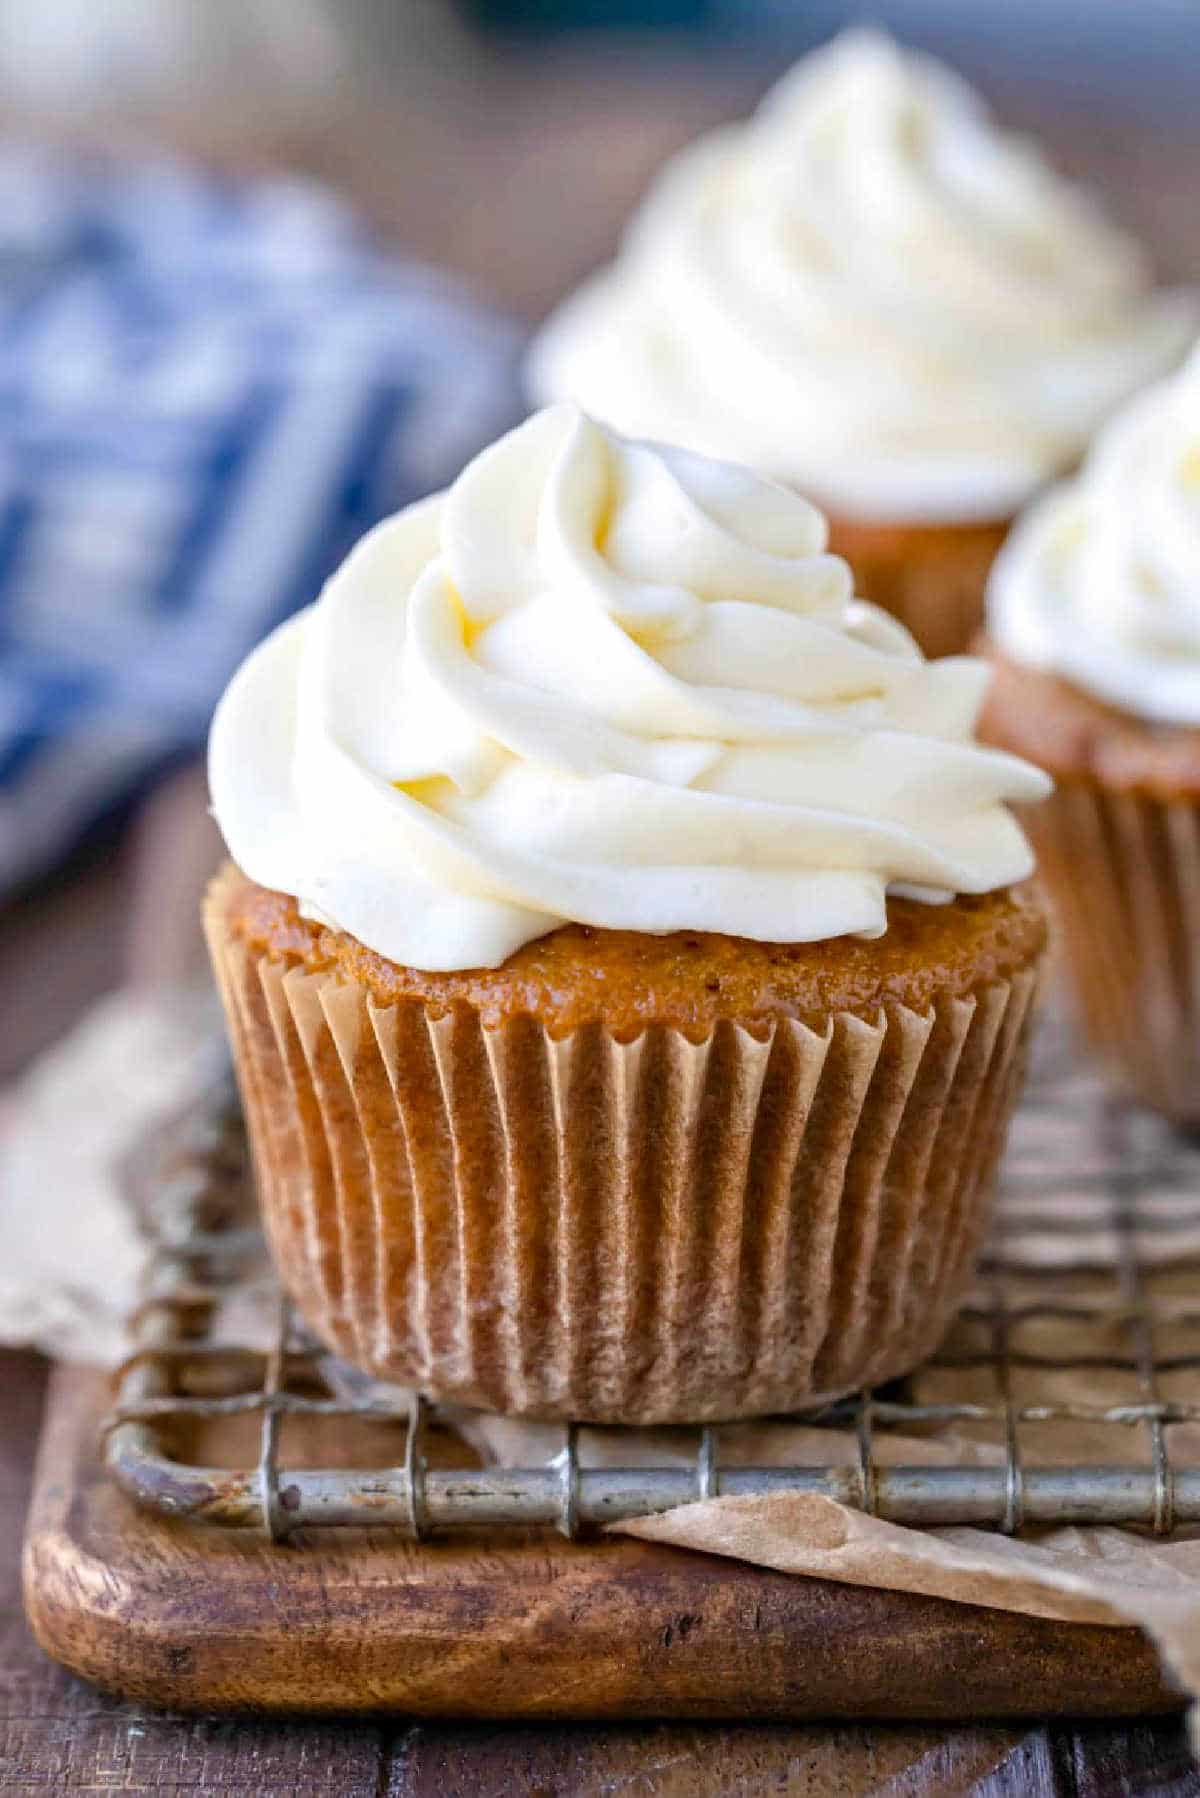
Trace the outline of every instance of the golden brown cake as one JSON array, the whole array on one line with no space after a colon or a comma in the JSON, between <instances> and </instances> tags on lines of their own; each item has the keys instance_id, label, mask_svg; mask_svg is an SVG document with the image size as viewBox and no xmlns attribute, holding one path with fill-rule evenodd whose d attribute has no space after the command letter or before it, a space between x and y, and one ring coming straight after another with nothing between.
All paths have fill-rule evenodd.
<instances>
[{"instance_id":1,"label":"golden brown cake","mask_svg":"<svg viewBox=\"0 0 1200 1798\"><path fill-rule=\"evenodd\" d=\"M294 901L256 886L230 867L211 891L205 921L233 1032L268 1229L280 1269L304 1316L331 1348L373 1371L457 1401L522 1415L624 1423L729 1418L789 1409L909 1370L935 1347L963 1293L984 1225L989 1181L1021 1073L1031 994L1045 933L1041 911L1023 890L960 899L943 908L892 900L885 938L777 946L694 932L657 937L568 926L524 946L499 969L432 974L394 965L344 934L301 919Z\"/></svg>"},{"instance_id":2,"label":"golden brown cake","mask_svg":"<svg viewBox=\"0 0 1200 1798\"><path fill-rule=\"evenodd\" d=\"M844 557L855 570L856 588L861 595L901 620L929 657L966 653L981 626L988 573L1007 533L1009 521L936 525L874 522L829 512L830 550Z\"/></svg>"},{"instance_id":3,"label":"golden brown cake","mask_svg":"<svg viewBox=\"0 0 1200 1798\"><path fill-rule=\"evenodd\" d=\"M532 1017L555 1039L586 1025L599 1026L621 1043L632 1040L651 1025L664 1025L700 1042L720 1023L736 1023L759 1036L784 1017L820 1030L828 1016L848 1011L867 1018L892 1004L924 1012L940 997L962 998L1026 970L1045 944L1045 918L1027 886L960 898L943 907L897 898L889 900L887 934L874 940L845 937L812 943L775 944L696 931L660 935L568 925L526 943L498 967L433 973L396 965L346 934L301 916L295 899L257 886L230 867L215 890L223 896L223 925L249 953L315 975L329 974L358 984L376 1007L417 1000L435 1020L462 1006L476 1014L483 1029L498 1028L518 1017Z\"/></svg>"},{"instance_id":4,"label":"golden brown cake","mask_svg":"<svg viewBox=\"0 0 1200 1798\"><path fill-rule=\"evenodd\" d=\"M1013 660L985 641L980 646L989 659L993 676L980 720L980 735L1042 766L1058 783L1087 783L1119 794L1140 795L1170 804L1200 801L1200 727L1153 724L1099 698L1058 675Z\"/></svg>"}]
</instances>

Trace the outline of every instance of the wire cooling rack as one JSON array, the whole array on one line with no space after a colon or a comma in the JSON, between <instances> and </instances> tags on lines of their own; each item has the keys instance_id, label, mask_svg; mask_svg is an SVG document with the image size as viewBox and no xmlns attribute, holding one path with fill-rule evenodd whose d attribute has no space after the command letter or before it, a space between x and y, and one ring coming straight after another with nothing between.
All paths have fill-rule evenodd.
<instances>
[{"instance_id":1,"label":"wire cooling rack","mask_svg":"<svg viewBox=\"0 0 1200 1798\"><path fill-rule=\"evenodd\" d=\"M1060 1026L1044 1028L1003 1168L992 1236L974 1293L938 1356L913 1379L845 1400L804 1422L827 1429L829 1439L805 1430L805 1459L745 1465L737 1425L644 1434L564 1428L538 1465L462 1467L462 1454L446 1456L444 1418L424 1399L370 1382L330 1358L306 1336L268 1276L247 1187L241 1117L227 1088L174 1133L143 1200L155 1243L144 1302L132 1323L136 1351L118 1378L115 1409L104 1425L108 1469L139 1505L212 1525L258 1527L277 1540L314 1526L388 1526L414 1539L452 1527L553 1526L572 1537L605 1524L717 1495L815 1491L906 1525L966 1523L1012 1533L1027 1525L1106 1523L1143 1526L1160 1534L1200 1520L1200 1148L1154 1118L1107 1099L1094 1076L1073 1060ZM302 1418L336 1419L342 1445L364 1438L353 1466L288 1467L280 1459L281 1428ZM258 1421L258 1454L241 1467L203 1466L181 1447L187 1427L246 1417ZM264 1347L239 1338L261 1334L264 1302L278 1318ZM644 1465L647 1443L671 1445L661 1465ZM588 1465L587 1444L602 1436L604 1465ZM1065 1459L1061 1449L1078 1441L1087 1453Z\"/></svg>"}]
</instances>

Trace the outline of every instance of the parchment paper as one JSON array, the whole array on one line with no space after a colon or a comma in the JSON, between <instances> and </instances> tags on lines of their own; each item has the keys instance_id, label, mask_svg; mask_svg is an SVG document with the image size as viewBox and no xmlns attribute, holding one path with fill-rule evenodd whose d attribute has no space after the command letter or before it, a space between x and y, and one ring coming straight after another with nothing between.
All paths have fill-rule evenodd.
<instances>
[{"instance_id":1,"label":"parchment paper","mask_svg":"<svg viewBox=\"0 0 1200 1798\"><path fill-rule=\"evenodd\" d=\"M664 1514L613 1526L614 1531L748 1561L789 1573L916 1593L1062 1620L1142 1627L1150 1637L1182 1692L1200 1697L1200 1531L1161 1541L1134 1529L1097 1528L1026 1531L1018 1540L975 1528L910 1529L875 1518L823 1496L777 1493L762 1497L726 1497L687 1504ZM854 1465L859 1450L853 1432L776 1422L729 1425L718 1434L720 1465ZM1019 1425L1018 1436L1023 1464L1045 1466L1084 1462L1148 1466L1150 1445L1147 1425L1078 1421ZM880 1465L1005 1464L1001 1426L967 1421L919 1434L877 1430L873 1454ZM577 1445L583 1466L695 1465L695 1432L582 1430ZM1077 1404L1094 1410L1129 1400L1131 1377L1125 1369L1019 1373L1022 1403ZM561 1429L475 1415L459 1426L485 1457L505 1465L529 1465L550 1459L564 1446ZM1025 1356L1113 1352L1111 1325L1033 1319L1020 1333ZM910 1396L921 1402L988 1402L989 1372L945 1366L917 1376ZM1200 1465L1200 1423L1169 1424L1166 1435L1173 1466ZM1196 1352L1195 1324L1160 1325L1158 1351L1165 1359ZM1110 1296L1103 1275L1077 1277L1070 1291L1071 1303ZM1166 1392L1197 1388L1197 1372L1163 1375ZM969 1319L953 1332L946 1352L970 1344L973 1327ZM1172 1271L1164 1285L1182 1280Z\"/></svg>"}]
</instances>

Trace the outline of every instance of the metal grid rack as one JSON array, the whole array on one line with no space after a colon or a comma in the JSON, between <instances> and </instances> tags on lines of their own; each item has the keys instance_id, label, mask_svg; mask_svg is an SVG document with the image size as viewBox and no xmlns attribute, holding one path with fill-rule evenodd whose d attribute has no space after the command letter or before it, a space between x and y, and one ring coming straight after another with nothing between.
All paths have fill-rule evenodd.
<instances>
[{"instance_id":1,"label":"metal grid rack","mask_svg":"<svg viewBox=\"0 0 1200 1798\"><path fill-rule=\"evenodd\" d=\"M1104 1099L1094 1079L1074 1065L1051 1029L1016 1123L978 1288L943 1349L918 1379L842 1401L814 1420L850 1436L851 1453L824 1465L745 1465L723 1462L720 1426L687 1431L691 1457L671 1466L587 1466L575 1425L563 1430L560 1452L540 1466L470 1468L438 1463L436 1407L339 1369L303 1332L277 1292L278 1328L265 1351L213 1340L213 1327L254 1268L262 1278L262 1242L248 1209L240 1117L228 1090L186 1123L151 1186L148 1208L156 1241L144 1303L134 1321L135 1353L119 1376L115 1409L104 1425L108 1469L138 1504L208 1524L261 1527L277 1540L314 1526L387 1525L413 1539L451 1527L552 1526L571 1537L615 1521L718 1495L788 1490L821 1493L897 1522L916 1525L966 1523L1012 1533L1027 1525L1108 1523L1143 1526L1161 1534L1200 1520L1200 1454L1172 1452L1174 1426L1200 1426L1200 1143L1173 1136L1164 1124ZM337 1418L345 1429L394 1428L396 1452L384 1466L282 1468L279 1449L285 1419ZM257 1462L235 1469L196 1465L175 1446L180 1424L248 1415L261 1420ZM1077 1464L1038 1464L1021 1443L1026 1430L1083 1426L1112 1432L1121 1452ZM947 1430L993 1441L992 1463L965 1454L959 1464L895 1464L885 1439ZM1052 1331L1053 1353L1025 1340L1037 1328ZM1092 1266L1082 1299L1076 1291L1079 1263Z\"/></svg>"}]
</instances>

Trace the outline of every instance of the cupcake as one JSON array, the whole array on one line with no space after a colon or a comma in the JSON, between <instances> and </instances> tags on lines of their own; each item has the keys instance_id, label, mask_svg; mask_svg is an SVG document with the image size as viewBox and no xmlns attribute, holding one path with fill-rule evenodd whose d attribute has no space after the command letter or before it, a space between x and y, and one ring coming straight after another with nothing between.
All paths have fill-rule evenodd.
<instances>
[{"instance_id":1,"label":"cupcake","mask_svg":"<svg viewBox=\"0 0 1200 1798\"><path fill-rule=\"evenodd\" d=\"M339 1355L437 1397L520 1415L627 1423L731 1418L793 1408L906 1371L934 1348L964 1290L984 1222L989 1181L1016 1091L1045 924L1023 882L1032 856L1005 802L1039 798L1044 776L971 738L987 671L968 658L929 664L897 622L859 600L810 503L739 468L616 436L567 404L539 413L472 463L447 493L388 520L360 544L314 606L269 637L236 675L215 716L209 760L213 805L234 859L209 892L205 922L231 1028L268 1232L283 1279L313 1331Z\"/></svg>"},{"instance_id":2,"label":"cupcake","mask_svg":"<svg viewBox=\"0 0 1200 1798\"><path fill-rule=\"evenodd\" d=\"M1179 374L1142 395L1104 429L1079 475L1040 500L1018 524L996 565L989 593L989 629L996 679L984 722L988 737L1050 769L1058 786L1053 799L1030 820L1090 1039L1122 1084L1154 1108L1183 1123L1200 1124L1200 355L1198 350Z\"/></svg>"},{"instance_id":3,"label":"cupcake","mask_svg":"<svg viewBox=\"0 0 1200 1798\"><path fill-rule=\"evenodd\" d=\"M1153 291L1143 254L1089 199L1050 170L1030 145L1000 134L978 97L948 70L876 33L854 30L799 63L747 122L710 133L668 163L634 218L618 258L562 305L534 341L526 376L537 403L571 398L621 430L751 465L815 498L830 519L831 547L851 560L860 593L900 618L932 656L964 649L980 624L986 573L1014 513L1037 489L1073 466L1107 413L1177 363L1197 325L1192 297Z\"/></svg>"}]
</instances>

